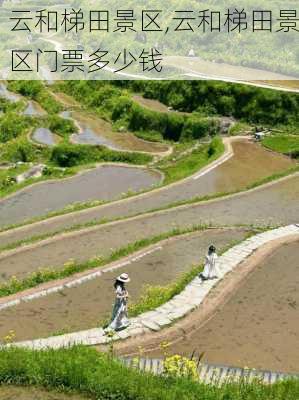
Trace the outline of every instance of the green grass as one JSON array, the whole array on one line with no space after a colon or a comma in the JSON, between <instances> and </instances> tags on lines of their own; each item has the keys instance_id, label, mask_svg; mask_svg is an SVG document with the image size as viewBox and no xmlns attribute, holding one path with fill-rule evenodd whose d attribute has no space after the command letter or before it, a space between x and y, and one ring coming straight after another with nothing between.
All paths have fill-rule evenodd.
<instances>
[{"instance_id":1,"label":"green grass","mask_svg":"<svg viewBox=\"0 0 299 400\"><path fill-rule=\"evenodd\" d=\"M279 135L275 136L269 136L264 138L262 142L262 143L265 147L277 152L293 156L298 158L299 156L299 136L294 136Z\"/></svg>"},{"instance_id":2,"label":"green grass","mask_svg":"<svg viewBox=\"0 0 299 400\"><path fill-rule=\"evenodd\" d=\"M229 192L223 192L201 197L196 197L189 200L172 203L164 207L156 208L147 211L146 214L157 212L185 205L189 205L202 202L216 199L227 196L245 192L276 180L284 178L297 172L299 172L299 165L281 173L277 173L262 179L248 186L241 191ZM135 214L126 217L120 217L109 219L92 220L85 223L73 225L66 229L62 228L62 229L41 235L33 236L29 238L11 243L2 247L0 245L0 252L7 250L13 249L20 246L29 244L64 233L70 232L94 226L98 226L104 224L112 222L124 220L130 218L136 217L143 214L143 212ZM55 216L65 215L69 213L83 210L105 204L102 202L93 202L89 203L77 203L66 208L39 218L32 219L21 224L16 224L4 227L5 228L0 229L0 232L4 232L40 221L42 221Z\"/></svg>"},{"instance_id":3,"label":"green grass","mask_svg":"<svg viewBox=\"0 0 299 400\"><path fill-rule=\"evenodd\" d=\"M8 296L39 285L47 282L68 277L81 272L104 266L121 258L129 255L141 249L159 242L168 238L188 233L199 231L208 228L208 225L195 225L185 229L176 228L170 231L134 242L127 245L114 251L107 257L99 257L93 258L81 263L78 263L74 261L67 262L60 268L53 269L49 268L40 269L34 272L23 279L18 279L14 277L9 281L0 285L0 297Z\"/></svg>"},{"instance_id":4,"label":"green grass","mask_svg":"<svg viewBox=\"0 0 299 400\"><path fill-rule=\"evenodd\" d=\"M165 286L154 286L146 285L143 289L143 291L140 297L139 301L129 307L129 313L131 317L137 316L145 312L153 310L171 300L175 296L182 292L185 288L203 269L203 265L193 265L191 269L183 274L175 281ZM230 248L242 242L253 235L257 233L257 231L249 231L245 238L239 241L233 241L227 246L219 250L220 255L227 251Z\"/></svg>"},{"instance_id":5,"label":"green grass","mask_svg":"<svg viewBox=\"0 0 299 400\"><path fill-rule=\"evenodd\" d=\"M188 154L181 156L176 157L172 155L166 159L161 161L156 167L163 172L165 177L164 184L166 185L185 178L199 171L204 167L221 156L224 152L225 148L221 138L219 137L215 137L210 144L204 144L199 147Z\"/></svg>"},{"instance_id":6,"label":"green grass","mask_svg":"<svg viewBox=\"0 0 299 400\"><path fill-rule=\"evenodd\" d=\"M221 386L206 385L186 378L173 378L162 376L156 376L127 368L114 358L108 355L101 354L94 349L80 346L66 349L38 351L14 348L0 350L0 383L5 384L43 387L49 390L55 389L64 392L74 391L98 400L297 400L299 396L299 380L291 380L270 385L264 385L257 382L249 383L245 380L235 383L227 383Z\"/></svg>"}]
</instances>

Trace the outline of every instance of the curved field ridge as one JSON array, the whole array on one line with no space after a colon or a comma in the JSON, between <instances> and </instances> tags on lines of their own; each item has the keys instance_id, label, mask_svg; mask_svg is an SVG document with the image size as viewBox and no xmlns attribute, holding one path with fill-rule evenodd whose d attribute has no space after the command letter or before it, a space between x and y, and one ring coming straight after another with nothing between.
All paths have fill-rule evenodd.
<instances>
[{"instance_id":1,"label":"curved field ridge","mask_svg":"<svg viewBox=\"0 0 299 400\"><path fill-rule=\"evenodd\" d=\"M119 164L107 164L100 165L96 168L84 171L74 176L58 180L51 180L33 184L0 201L0 227L8 224L19 223L31 218L36 218L42 215L60 210L71 204L89 201L110 201L119 199L125 193L129 191L136 192L147 189L151 189L161 181L161 174L155 171L140 167L135 167Z\"/></svg>"},{"instance_id":2,"label":"curved field ridge","mask_svg":"<svg viewBox=\"0 0 299 400\"><path fill-rule=\"evenodd\" d=\"M208 294L224 277L228 273L235 269L241 263L245 260L261 247L272 241L299 235L299 224L297 225L291 225L268 231L254 236L235 246L223 254L218 260L218 266L220 273L219 278L202 283L198 277L188 284L182 292L171 300L153 311L144 313L138 317L131 319L131 324L129 328L114 335L112 339L106 336L103 328L98 328L42 339L32 340L14 343L10 345L35 349L56 348L61 348L79 344L92 345L106 344L113 340L119 340L146 334L154 331L158 331L186 315L196 308L201 304Z\"/></svg>"}]
</instances>

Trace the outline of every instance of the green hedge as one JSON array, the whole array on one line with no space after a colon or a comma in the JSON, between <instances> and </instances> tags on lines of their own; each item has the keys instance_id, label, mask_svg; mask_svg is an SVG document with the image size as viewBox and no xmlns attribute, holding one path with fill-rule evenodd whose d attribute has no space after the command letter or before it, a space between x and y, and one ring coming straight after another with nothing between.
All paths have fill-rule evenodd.
<instances>
[{"instance_id":1,"label":"green hedge","mask_svg":"<svg viewBox=\"0 0 299 400\"><path fill-rule=\"evenodd\" d=\"M126 91L113 87L109 83L97 82L65 82L60 88L73 96L82 103L98 111L103 116L107 116L114 122L125 126L130 130L134 132L138 132L140 136L145 137L143 132L147 134L151 131L156 138L160 134L163 139L175 141L198 139L208 135L219 133L219 125L216 119L211 119L198 114L190 116L172 112L167 113L159 112L147 109L134 102Z\"/></svg>"},{"instance_id":2,"label":"green hedge","mask_svg":"<svg viewBox=\"0 0 299 400\"><path fill-rule=\"evenodd\" d=\"M123 81L112 83L123 88L143 93L145 97L158 100L167 105L171 106L177 110L190 112L199 111L205 108L221 115L233 116L238 119L241 119L250 123L262 124L266 124L270 126L281 125L292 125L298 128L299 124L299 95L296 93L290 93L276 90L259 88L242 84L238 84L216 81Z\"/></svg>"},{"instance_id":3,"label":"green hedge","mask_svg":"<svg viewBox=\"0 0 299 400\"><path fill-rule=\"evenodd\" d=\"M147 163L152 160L152 157L148 155L139 153L119 152L107 149L102 146L74 145L69 144L61 144L53 148L50 158L51 162L61 167L70 167L98 162L121 162L141 165Z\"/></svg>"},{"instance_id":4,"label":"green hedge","mask_svg":"<svg viewBox=\"0 0 299 400\"><path fill-rule=\"evenodd\" d=\"M14 112L7 112L4 116L0 117L0 142L5 143L11 140L16 138L22 134L28 129L29 125L29 120L25 117Z\"/></svg>"},{"instance_id":5,"label":"green hedge","mask_svg":"<svg viewBox=\"0 0 299 400\"><path fill-rule=\"evenodd\" d=\"M47 91L43 84L39 81L10 81L8 85L9 89L19 93L23 96L34 100L38 102L44 110L45 110L50 114L54 114L60 112L63 108L60 103L56 101L54 97Z\"/></svg>"},{"instance_id":6,"label":"green hedge","mask_svg":"<svg viewBox=\"0 0 299 400\"><path fill-rule=\"evenodd\" d=\"M227 384L220 387L209 385L200 384L188 379L159 377L139 372L132 369L128 369L115 360L104 355L91 348L81 347L74 347L69 349L38 351L13 348L0 351L0 383L27 386L40 386L50 389L57 389L61 391L75 391L99 400L294 400L299 398L299 381L293 381L281 382L274 385L264 385L257 383L248 384L244 381L238 384Z\"/></svg>"}]
</instances>

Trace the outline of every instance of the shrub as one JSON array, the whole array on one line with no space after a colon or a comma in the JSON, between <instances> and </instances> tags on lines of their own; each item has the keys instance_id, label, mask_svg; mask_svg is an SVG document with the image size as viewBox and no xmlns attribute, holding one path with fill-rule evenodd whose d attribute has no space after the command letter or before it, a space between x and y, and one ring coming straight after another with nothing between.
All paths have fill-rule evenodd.
<instances>
[{"instance_id":1,"label":"shrub","mask_svg":"<svg viewBox=\"0 0 299 400\"><path fill-rule=\"evenodd\" d=\"M149 155L138 153L119 152L107 149L101 146L76 145L68 144L61 144L53 148L50 160L55 164L61 167L70 167L92 163L97 162L120 162L136 164L145 164L153 159Z\"/></svg>"},{"instance_id":2,"label":"shrub","mask_svg":"<svg viewBox=\"0 0 299 400\"><path fill-rule=\"evenodd\" d=\"M62 118L56 115L52 115L48 117L47 122L48 120L49 129L54 133L64 138L67 138L72 134L78 131L78 127L74 124L73 120L67 119Z\"/></svg>"},{"instance_id":3,"label":"shrub","mask_svg":"<svg viewBox=\"0 0 299 400\"><path fill-rule=\"evenodd\" d=\"M17 137L23 133L25 132L29 125L28 120L24 116L11 112L9 112L3 116L0 120L0 142L5 143Z\"/></svg>"},{"instance_id":4,"label":"shrub","mask_svg":"<svg viewBox=\"0 0 299 400\"><path fill-rule=\"evenodd\" d=\"M30 142L25 138L19 138L19 139L12 141L1 148L1 159L12 162L16 162L20 161L25 162L30 162L35 161L38 159L42 159L47 156L49 150L46 148L41 148Z\"/></svg>"}]
</instances>

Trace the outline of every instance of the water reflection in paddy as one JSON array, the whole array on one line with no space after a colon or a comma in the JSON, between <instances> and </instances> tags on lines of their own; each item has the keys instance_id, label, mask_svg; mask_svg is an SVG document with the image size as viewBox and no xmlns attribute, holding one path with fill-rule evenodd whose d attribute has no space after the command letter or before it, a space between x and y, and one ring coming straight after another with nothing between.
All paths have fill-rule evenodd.
<instances>
[{"instance_id":1,"label":"water reflection in paddy","mask_svg":"<svg viewBox=\"0 0 299 400\"><path fill-rule=\"evenodd\" d=\"M7 90L7 88L4 83L0 83L0 97L4 98L9 101L13 102L17 102L18 101L20 97L18 95Z\"/></svg>"},{"instance_id":2,"label":"water reflection in paddy","mask_svg":"<svg viewBox=\"0 0 299 400\"><path fill-rule=\"evenodd\" d=\"M29 101L27 106L25 110L23 111L23 115L28 116L41 116L45 115L45 113L43 109L35 102L33 101Z\"/></svg>"},{"instance_id":3,"label":"water reflection in paddy","mask_svg":"<svg viewBox=\"0 0 299 400\"><path fill-rule=\"evenodd\" d=\"M48 146L52 146L56 144L58 142L59 138L49 130L50 129L40 127L35 130L32 136L33 139L37 142Z\"/></svg>"},{"instance_id":4,"label":"water reflection in paddy","mask_svg":"<svg viewBox=\"0 0 299 400\"><path fill-rule=\"evenodd\" d=\"M92 129L86 126L83 126L81 132L77 134L72 135L72 141L77 144L99 145L102 145L114 150L119 150L120 148L118 147L112 142L103 136L101 136L93 131Z\"/></svg>"}]
</instances>

